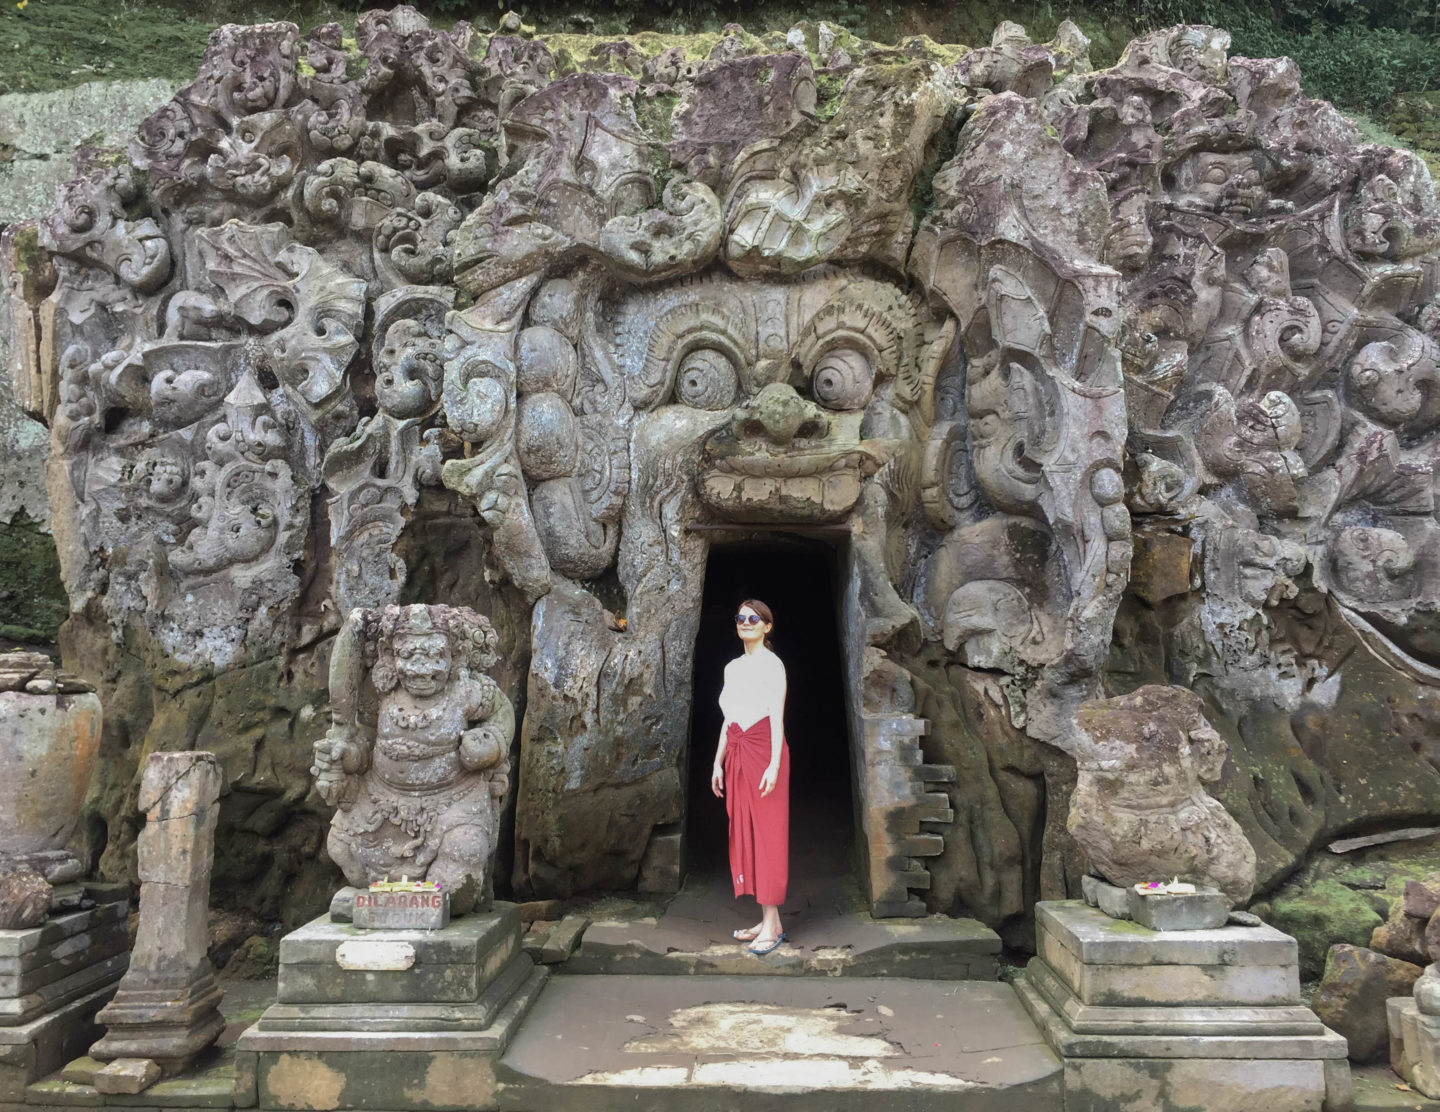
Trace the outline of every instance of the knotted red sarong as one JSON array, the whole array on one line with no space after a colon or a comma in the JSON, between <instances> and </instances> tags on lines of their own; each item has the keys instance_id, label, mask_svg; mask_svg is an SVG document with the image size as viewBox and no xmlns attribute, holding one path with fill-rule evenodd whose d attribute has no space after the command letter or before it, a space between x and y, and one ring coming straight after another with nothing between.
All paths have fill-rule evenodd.
<instances>
[{"instance_id":1,"label":"knotted red sarong","mask_svg":"<svg viewBox=\"0 0 1440 1112\"><path fill-rule=\"evenodd\" d=\"M724 763L726 808L729 819L729 853L735 896L754 895L762 906L778 906L784 902L788 883L788 802L789 760L788 745L782 742L777 784L768 796L760 796L760 781L771 760L771 727L768 715L744 731L733 721L728 728Z\"/></svg>"}]
</instances>

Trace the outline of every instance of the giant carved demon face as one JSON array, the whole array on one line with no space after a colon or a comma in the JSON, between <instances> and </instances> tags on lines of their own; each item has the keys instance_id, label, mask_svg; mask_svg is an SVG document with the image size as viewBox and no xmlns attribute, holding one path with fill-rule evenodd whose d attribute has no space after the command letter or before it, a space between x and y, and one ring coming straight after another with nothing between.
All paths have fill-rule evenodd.
<instances>
[{"instance_id":1,"label":"giant carved demon face","mask_svg":"<svg viewBox=\"0 0 1440 1112\"><path fill-rule=\"evenodd\" d=\"M877 471L912 430L906 416L922 394L920 361L925 315L907 295L888 282L824 267L786 283L744 282L725 276L623 295L602 310L608 333L602 342L613 352L639 423L662 424L675 435L660 438L672 450L682 450L676 440L703 441L696 480L700 500L719 517L739 522L829 522L854 510L865 479Z\"/></svg>"}]
</instances>

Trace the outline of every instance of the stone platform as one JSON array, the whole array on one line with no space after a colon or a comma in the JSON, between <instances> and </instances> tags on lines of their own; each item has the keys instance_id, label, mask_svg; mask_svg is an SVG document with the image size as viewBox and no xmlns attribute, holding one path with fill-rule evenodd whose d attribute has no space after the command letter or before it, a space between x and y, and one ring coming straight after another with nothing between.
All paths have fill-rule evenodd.
<instances>
[{"instance_id":1,"label":"stone platform","mask_svg":"<svg viewBox=\"0 0 1440 1112\"><path fill-rule=\"evenodd\" d=\"M521 920L515 905L498 905L491 912L464 917L440 930L369 931L321 917L282 939L276 1001L236 1043L234 1099L237 1106L282 1110L353 1109L468 1109L494 1107L495 1065L548 978L548 970L536 968L520 946Z\"/></svg>"},{"instance_id":2,"label":"stone platform","mask_svg":"<svg viewBox=\"0 0 1440 1112\"><path fill-rule=\"evenodd\" d=\"M498 1067L498 1107L515 1112L585 1112L613 1108L650 1112L776 1112L781 1109L886 1112L891 1109L962 1110L966 1112L1047 1112L1062 1109L1061 1066L1032 1024L1009 986L991 982L927 982L914 979L630 976L620 983L614 977L579 975L553 978Z\"/></svg>"},{"instance_id":3,"label":"stone platform","mask_svg":"<svg viewBox=\"0 0 1440 1112\"><path fill-rule=\"evenodd\" d=\"M112 997L129 960L126 918L129 903L123 886L85 885L85 897L95 902L93 907L58 914L34 928L0 931L0 1102L22 1100L27 1086L64 1065L71 1058L86 1051L101 1033L93 1017Z\"/></svg>"},{"instance_id":4,"label":"stone platform","mask_svg":"<svg viewBox=\"0 0 1440 1112\"><path fill-rule=\"evenodd\" d=\"M1065 1112L1251 1112L1340 1112L1350 1107L1351 1091L1346 1040L1325 1027L1301 999L1296 940L1269 926L1159 932L1109 917L1077 900L1037 904L1038 953L1017 985L1018 995L1056 1053L1064 1059Z\"/></svg>"}]
</instances>

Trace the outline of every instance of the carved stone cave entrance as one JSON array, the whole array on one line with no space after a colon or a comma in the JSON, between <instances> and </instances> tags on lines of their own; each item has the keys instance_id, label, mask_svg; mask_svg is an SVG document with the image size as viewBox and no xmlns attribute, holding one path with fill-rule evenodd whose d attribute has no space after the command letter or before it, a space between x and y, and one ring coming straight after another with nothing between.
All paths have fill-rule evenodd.
<instances>
[{"instance_id":1,"label":"carved stone cave entrance","mask_svg":"<svg viewBox=\"0 0 1440 1112\"><path fill-rule=\"evenodd\" d=\"M851 870L856 829L853 738L847 715L849 695L841 629L841 594L848 544L845 534L752 533L740 530L715 533L709 547L701 617L694 655L694 679L687 777L685 867L693 877L728 875L726 817L723 803L711 794L709 778L721 720L718 704L724 665L739 652L732 619L739 602L750 596L766 601L777 614L773 642L787 669L788 688L786 726L791 755L791 877L830 878Z\"/></svg>"}]
</instances>

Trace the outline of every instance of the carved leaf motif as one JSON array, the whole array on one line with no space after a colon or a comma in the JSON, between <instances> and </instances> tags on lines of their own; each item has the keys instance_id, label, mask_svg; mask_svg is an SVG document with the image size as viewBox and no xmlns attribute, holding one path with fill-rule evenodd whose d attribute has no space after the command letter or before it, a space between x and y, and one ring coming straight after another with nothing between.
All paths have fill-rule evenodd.
<instances>
[{"instance_id":1,"label":"carved leaf motif","mask_svg":"<svg viewBox=\"0 0 1440 1112\"><path fill-rule=\"evenodd\" d=\"M337 396L344 387L344 372L358 348L358 336L364 321L366 283L321 257L314 249L295 243L284 225L250 226L232 222L219 229L206 229L196 233L211 281L222 289L238 316L260 332L271 334L267 345L276 375L309 406L318 406Z\"/></svg>"}]
</instances>

